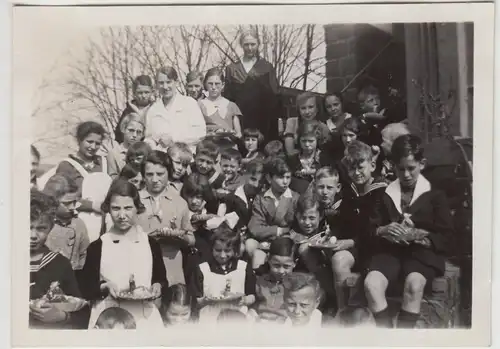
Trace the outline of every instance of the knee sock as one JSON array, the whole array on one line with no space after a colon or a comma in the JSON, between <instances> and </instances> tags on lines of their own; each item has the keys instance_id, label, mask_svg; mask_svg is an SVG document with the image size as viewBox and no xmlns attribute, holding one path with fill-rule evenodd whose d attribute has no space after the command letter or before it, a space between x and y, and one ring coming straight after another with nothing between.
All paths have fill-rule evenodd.
<instances>
[{"instance_id":1,"label":"knee sock","mask_svg":"<svg viewBox=\"0 0 500 349\"><path fill-rule=\"evenodd\" d=\"M420 313L411 313L401 309L398 315L397 322L397 328L405 328L409 329L414 328L420 316Z\"/></svg>"},{"instance_id":2,"label":"knee sock","mask_svg":"<svg viewBox=\"0 0 500 349\"><path fill-rule=\"evenodd\" d=\"M387 306L384 310L374 313L373 314L377 327L384 328L392 328L392 319L388 308Z\"/></svg>"}]
</instances>

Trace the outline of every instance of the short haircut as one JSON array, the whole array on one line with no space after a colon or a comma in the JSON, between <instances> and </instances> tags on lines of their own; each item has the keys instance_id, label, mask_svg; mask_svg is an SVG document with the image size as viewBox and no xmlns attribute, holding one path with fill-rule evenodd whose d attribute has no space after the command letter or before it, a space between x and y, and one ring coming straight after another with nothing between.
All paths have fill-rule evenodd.
<instances>
[{"instance_id":1,"label":"short haircut","mask_svg":"<svg viewBox=\"0 0 500 349\"><path fill-rule=\"evenodd\" d=\"M313 137L317 140L318 146L323 142L323 136L322 132L320 128L320 122L316 120L311 120L313 121L302 122L299 127L297 132L298 136L297 138L299 143L302 137Z\"/></svg>"},{"instance_id":2,"label":"short haircut","mask_svg":"<svg viewBox=\"0 0 500 349\"><path fill-rule=\"evenodd\" d=\"M138 156L143 156L145 159L152 150L151 146L145 142L141 141L133 144L128 148L126 156L126 163L128 163L134 158Z\"/></svg>"},{"instance_id":3,"label":"short haircut","mask_svg":"<svg viewBox=\"0 0 500 349\"><path fill-rule=\"evenodd\" d=\"M380 96L379 90L374 86L373 85L369 85L364 87L358 92L357 98L358 96L358 102L362 103L365 102L368 96Z\"/></svg>"},{"instance_id":4,"label":"short haircut","mask_svg":"<svg viewBox=\"0 0 500 349\"><path fill-rule=\"evenodd\" d=\"M264 142L264 137L261 131L255 128L247 128L243 130L243 139L248 138L257 138L258 147L262 146L263 140Z\"/></svg>"},{"instance_id":5,"label":"short haircut","mask_svg":"<svg viewBox=\"0 0 500 349\"><path fill-rule=\"evenodd\" d=\"M92 121L81 122L77 127L76 132L76 137L79 142L83 141L88 135L93 133L99 135L103 137L105 136L106 132L103 126L100 124L96 122Z\"/></svg>"},{"instance_id":6,"label":"short haircut","mask_svg":"<svg viewBox=\"0 0 500 349\"><path fill-rule=\"evenodd\" d=\"M195 157L202 155L206 156L214 160L214 162L217 162L219 154L220 154L219 149L219 148L212 140L208 139L203 139L203 140L199 142L196 148L196 153Z\"/></svg>"},{"instance_id":7,"label":"short haircut","mask_svg":"<svg viewBox=\"0 0 500 349\"><path fill-rule=\"evenodd\" d=\"M41 157L40 153L37 148L33 145L31 145L31 154L35 156L39 161Z\"/></svg>"},{"instance_id":8,"label":"short haircut","mask_svg":"<svg viewBox=\"0 0 500 349\"><path fill-rule=\"evenodd\" d=\"M391 150L391 160L397 164L400 160L404 158L412 155L416 161L421 161L424 157L424 149L421 138L415 135L407 134L399 137L394 140Z\"/></svg>"},{"instance_id":9,"label":"short haircut","mask_svg":"<svg viewBox=\"0 0 500 349\"><path fill-rule=\"evenodd\" d=\"M204 78L202 73L198 71L190 71L186 76L186 83L190 84L189 83L198 79L199 79L201 83L203 82L203 78Z\"/></svg>"},{"instance_id":10,"label":"short haircut","mask_svg":"<svg viewBox=\"0 0 500 349\"><path fill-rule=\"evenodd\" d=\"M109 307L101 312L96 321L96 326L100 329L113 329L117 325L122 325L126 329L136 329L136 322L132 314L128 311L122 308L118 307Z\"/></svg>"},{"instance_id":11,"label":"short haircut","mask_svg":"<svg viewBox=\"0 0 500 349\"><path fill-rule=\"evenodd\" d=\"M51 196L45 194L33 188L30 193L30 220L35 221L41 219L47 219L53 226L56 215L56 211L59 205L55 198Z\"/></svg>"},{"instance_id":12,"label":"short haircut","mask_svg":"<svg viewBox=\"0 0 500 349\"><path fill-rule=\"evenodd\" d=\"M241 163L242 157L241 153L237 150L233 148L227 148L229 149L224 149L221 153L221 159L230 160L235 160L239 163Z\"/></svg>"},{"instance_id":13,"label":"short haircut","mask_svg":"<svg viewBox=\"0 0 500 349\"><path fill-rule=\"evenodd\" d=\"M163 166L164 167L168 170L170 167L170 161L166 153L163 152L158 150L153 150L146 157L141 165L141 173L144 178L145 174L145 168L147 163L151 163L157 165Z\"/></svg>"},{"instance_id":14,"label":"short haircut","mask_svg":"<svg viewBox=\"0 0 500 349\"><path fill-rule=\"evenodd\" d=\"M216 67L209 69L206 73L203 82L204 86L205 85L207 81L211 76L215 76L219 77L222 82L224 82L224 75L222 70Z\"/></svg>"},{"instance_id":15,"label":"short haircut","mask_svg":"<svg viewBox=\"0 0 500 349\"><path fill-rule=\"evenodd\" d=\"M139 85L143 86L147 86L153 88L153 82L150 76L146 75L139 75L141 76L137 76L133 81L133 86L132 84L133 92L134 90L135 92Z\"/></svg>"},{"instance_id":16,"label":"short haircut","mask_svg":"<svg viewBox=\"0 0 500 349\"><path fill-rule=\"evenodd\" d=\"M144 119L142 116L135 112L132 112L125 115L120 124L120 130L124 133L131 122L135 122L139 123L142 127L144 132L145 128L145 124Z\"/></svg>"},{"instance_id":17,"label":"short haircut","mask_svg":"<svg viewBox=\"0 0 500 349\"><path fill-rule=\"evenodd\" d=\"M162 304L167 307L171 304L177 304L183 306L188 306L192 307L194 304L194 298L188 291L188 287L184 284L174 284L167 289L162 298Z\"/></svg>"},{"instance_id":18,"label":"short haircut","mask_svg":"<svg viewBox=\"0 0 500 349\"><path fill-rule=\"evenodd\" d=\"M357 140L354 140L347 146L346 151L346 155L344 159L345 163L348 167L356 165L364 161L369 161L370 163L373 159L373 151L371 147L365 143Z\"/></svg>"},{"instance_id":19,"label":"short haircut","mask_svg":"<svg viewBox=\"0 0 500 349\"><path fill-rule=\"evenodd\" d=\"M118 178L112 183L104 200L101 206L101 210L105 213L110 213L110 207L111 201L114 196L121 196L128 197L132 198L134 205L137 209L137 213L140 214L145 211L145 206L142 204L138 190L133 184L124 179Z\"/></svg>"},{"instance_id":20,"label":"short haircut","mask_svg":"<svg viewBox=\"0 0 500 349\"><path fill-rule=\"evenodd\" d=\"M336 167L326 166L317 170L314 178L316 182L324 178L335 178L338 182L339 178L339 172Z\"/></svg>"},{"instance_id":21,"label":"short haircut","mask_svg":"<svg viewBox=\"0 0 500 349\"><path fill-rule=\"evenodd\" d=\"M206 176L195 173L191 173L185 180L180 193L182 198L187 201L188 198L200 195L207 201L211 198L211 188L208 180Z\"/></svg>"},{"instance_id":22,"label":"short haircut","mask_svg":"<svg viewBox=\"0 0 500 349\"><path fill-rule=\"evenodd\" d=\"M71 193L76 193L80 190L77 185L73 179L69 177L62 174L56 174L50 178L47 182L43 190L43 193L53 197L57 200L61 199L65 195Z\"/></svg>"},{"instance_id":23,"label":"short haircut","mask_svg":"<svg viewBox=\"0 0 500 349\"><path fill-rule=\"evenodd\" d=\"M282 176L287 173L291 173L291 170L288 164L285 159L284 159L280 157L277 156L269 158L266 160L265 169L265 174L269 175L270 177L277 176Z\"/></svg>"},{"instance_id":24,"label":"short haircut","mask_svg":"<svg viewBox=\"0 0 500 349\"><path fill-rule=\"evenodd\" d=\"M296 214L304 214L307 210L315 208L319 211L319 203L315 195L307 192L302 195L301 196L297 203Z\"/></svg>"},{"instance_id":25,"label":"short haircut","mask_svg":"<svg viewBox=\"0 0 500 349\"><path fill-rule=\"evenodd\" d=\"M174 155L178 155L182 163L186 163L188 164L192 162L193 155L189 147L186 143L180 142L176 142L171 146L167 149L167 154L171 160Z\"/></svg>"},{"instance_id":26,"label":"short haircut","mask_svg":"<svg viewBox=\"0 0 500 349\"><path fill-rule=\"evenodd\" d=\"M218 241L233 248L237 254L240 250L241 238L239 233L234 231L224 222L219 227L214 229L210 237L212 247Z\"/></svg>"},{"instance_id":27,"label":"short haircut","mask_svg":"<svg viewBox=\"0 0 500 349\"><path fill-rule=\"evenodd\" d=\"M125 165L120 172L119 177L120 178L126 179L128 180L134 178L138 175L141 174L140 169L141 168L134 165L131 163L126 163Z\"/></svg>"},{"instance_id":28,"label":"short haircut","mask_svg":"<svg viewBox=\"0 0 500 349\"><path fill-rule=\"evenodd\" d=\"M348 130L354 133L359 137L360 136L362 137L366 135L367 131L366 127L363 123L360 118L356 117L350 117L352 118L345 119L341 125L340 126L340 130L341 134L344 130Z\"/></svg>"},{"instance_id":29,"label":"short haircut","mask_svg":"<svg viewBox=\"0 0 500 349\"><path fill-rule=\"evenodd\" d=\"M271 242L269 250L269 256L276 256L291 257L295 259L297 252L297 246L294 241L290 238L281 236L282 237L278 237Z\"/></svg>"},{"instance_id":30,"label":"short haircut","mask_svg":"<svg viewBox=\"0 0 500 349\"><path fill-rule=\"evenodd\" d=\"M265 148L264 146L264 151L265 155L269 157L270 156L284 155L285 151L284 146L282 142L278 140L273 140L266 144Z\"/></svg>"},{"instance_id":31,"label":"short haircut","mask_svg":"<svg viewBox=\"0 0 500 349\"><path fill-rule=\"evenodd\" d=\"M293 272L285 276L283 280L284 292L285 298L291 293L299 291L307 287L313 287L318 300L322 297L322 291L319 283L317 279L311 274L299 272Z\"/></svg>"},{"instance_id":32,"label":"short haircut","mask_svg":"<svg viewBox=\"0 0 500 349\"><path fill-rule=\"evenodd\" d=\"M162 67L157 70L156 77L157 79L160 74L165 75L171 80L178 81L178 74L176 70L173 67L169 66L165 66L167 67Z\"/></svg>"},{"instance_id":33,"label":"short haircut","mask_svg":"<svg viewBox=\"0 0 500 349\"><path fill-rule=\"evenodd\" d=\"M245 167L245 173L250 174L263 173L264 171L264 164L263 160L259 159L252 159Z\"/></svg>"},{"instance_id":34,"label":"short haircut","mask_svg":"<svg viewBox=\"0 0 500 349\"><path fill-rule=\"evenodd\" d=\"M409 134L411 133L408 127L405 123L391 123L382 129L381 134L382 136L390 142L392 142L397 138L400 136L404 135Z\"/></svg>"}]
</instances>

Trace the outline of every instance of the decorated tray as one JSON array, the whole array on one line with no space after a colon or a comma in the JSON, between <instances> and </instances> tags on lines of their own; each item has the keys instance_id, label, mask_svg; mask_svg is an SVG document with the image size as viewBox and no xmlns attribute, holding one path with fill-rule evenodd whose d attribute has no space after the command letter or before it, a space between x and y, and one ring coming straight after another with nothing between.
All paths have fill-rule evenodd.
<instances>
[{"instance_id":1,"label":"decorated tray","mask_svg":"<svg viewBox=\"0 0 500 349\"><path fill-rule=\"evenodd\" d=\"M224 294L219 296L211 296L207 297L207 301L208 300L211 302L237 302L243 298L244 294L241 294L232 293L228 294Z\"/></svg>"},{"instance_id":2,"label":"decorated tray","mask_svg":"<svg viewBox=\"0 0 500 349\"><path fill-rule=\"evenodd\" d=\"M334 236L327 235L321 234L319 234L314 236L309 239L309 247L313 248L326 249L330 249L335 247L337 242L337 238Z\"/></svg>"},{"instance_id":3,"label":"decorated tray","mask_svg":"<svg viewBox=\"0 0 500 349\"><path fill-rule=\"evenodd\" d=\"M141 286L134 288L133 292L129 290L123 291L121 291L117 293L117 299L125 300L146 301L152 300L155 299L155 298L151 291L145 287Z\"/></svg>"},{"instance_id":4,"label":"decorated tray","mask_svg":"<svg viewBox=\"0 0 500 349\"><path fill-rule=\"evenodd\" d=\"M73 312L77 311L81 309L89 303L85 300L80 298L69 296L65 296L64 300L56 301L50 301L43 297L39 299L30 300L30 306L38 308L41 308L48 304L54 306L60 310L67 312Z\"/></svg>"}]
</instances>

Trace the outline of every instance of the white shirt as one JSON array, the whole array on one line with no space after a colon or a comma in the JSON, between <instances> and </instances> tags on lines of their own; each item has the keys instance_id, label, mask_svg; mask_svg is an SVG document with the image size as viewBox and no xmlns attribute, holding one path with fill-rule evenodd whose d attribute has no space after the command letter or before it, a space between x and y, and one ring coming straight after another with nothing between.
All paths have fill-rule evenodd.
<instances>
[{"instance_id":1,"label":"white shirt","mask_svg":"<svg viewBox=\"0 0 500 349\"><path fill-rule=\"evenodd\" d=\"M166 108L161 98L154 102L146 114L146 138L152 139L157 142L163 134L171 137L174 142L183 142L193 147L206 135L206 124L202 113L196 101L190 97L184 96L177 92Z\"/></svg>"},{"instance_id":2,"label":"white shirt","mask_svg":"<svg viewBox=\"0 0 500 349\"><path fill-rule=\"evenodd\" d=\"M279 199L273 193L271 189L265 192L264 197L267 197L273 199L276 208L277 208L279 204L280 199L283 198L293 198L291 190L288 187Z\"/></svg>"}]
</instances>

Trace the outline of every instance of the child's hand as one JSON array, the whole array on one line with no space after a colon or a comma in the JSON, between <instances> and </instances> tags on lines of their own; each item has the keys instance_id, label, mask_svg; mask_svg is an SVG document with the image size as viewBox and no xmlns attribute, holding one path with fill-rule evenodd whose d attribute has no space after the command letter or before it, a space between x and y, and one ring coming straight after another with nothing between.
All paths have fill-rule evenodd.
<instances>
[{"instance_id":1,"label":"child's hand","mask_svg":"<svg viewBox=\"0 0 500 349\"><path fill-rule=\"evenodd\" d=\"M155 283L151 286L151 290L153 298L156 298L154 299L161 297L161 292L162 288L160 283Z\"/></svg>"},{"instance_id":2,"label":"child's hand","mask_svg":"<svg viewBox=\"0 0 500 349\"><path fill-rule=\"evenodd\" d=\"M105 290L106 288L109 292L109 295L114 298L117 298L119 291L118 287L113 282L109 281L101 285L101 290Z\"/></svg>"},{"instance_id":3,"label":"child's hand","mask_svg":"<svg viewBox=\"0 0 500 349\"><path fill-rule=\"evenodd\" d=\"M351 239L340 239L342 240L337 240L337 241L333 247L332 251L340 251L349 249L353 247L354 247L354 241Z\"/></svg>"},{"instance_id":4,"label":"child's hand","mask_svg":"<svg viewBox=\"0 0 500 349\"><path fill-rule=\"evenodd\" d=\"M173 140L171 136L166 134L164 134L160 136L158 140L158 144L165 148L168 148L173 142Z\"/></svg>"},{"instance_id":5,"label":"child's hand","mask_svg":"<svg viewBox=\"0 0 500 349\"><path fill-rule=\"evenodd\" d=\"M242 297L238 305L241 306L248 306L252 305L255 301L255 296L253 295L247 295Z\"/></svg>"},{"instance_id":6,"label":"child's hand","mask_svg":"<svg viewBox=\"0 0 500 349\"><path fill-rule=\"evenodd\" d=\"M401 224L394 222L386 226L381 228L379 231L379 236L380 236L391 242L398 243L400 243L408 245L409 243L405 239L406 236L408 232L406 228Z\"/></svg>"},{"instance_id":7,"label":"child's hand","mask_svg":"<svg viewBox=\"0 0 500 349\"><path fill-rule=\"evenodd\" d=\"M430 239L425 237L425 238L420 239L412 241L417 244L428 248L432 246Z\"/></svg>"},{"instance_id":8,"label":"child's hand","mask_svg":"<svg viewBox=\"0 0 500 349\"><path fill-rule=\"evenodd\" d=\"M30 312L33 317L44 323L56 323L65 321L68 317L67 313L57 308L54 304L49 303L45 303L39 307L32 307L30 304Z\"/></svg>"}]
</instances>

